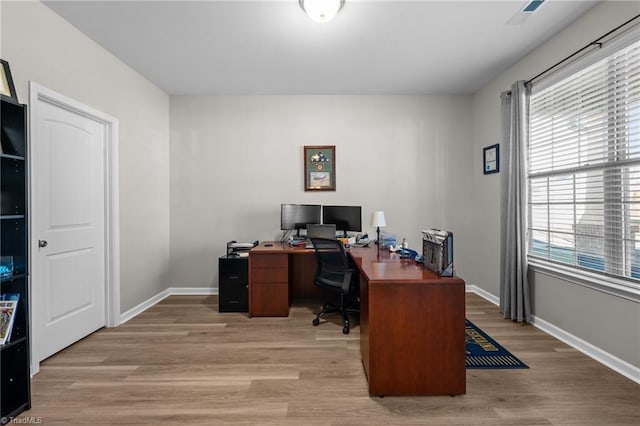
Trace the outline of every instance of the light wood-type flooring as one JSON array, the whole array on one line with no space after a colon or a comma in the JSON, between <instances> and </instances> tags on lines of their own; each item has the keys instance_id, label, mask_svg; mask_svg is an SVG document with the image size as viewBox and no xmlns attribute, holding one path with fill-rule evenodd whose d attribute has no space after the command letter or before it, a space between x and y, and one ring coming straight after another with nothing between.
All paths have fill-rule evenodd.
<instances>
[{"instance_id":1,"label":"light wood-type flooring","mask_svg":"<svg viewBox=\"0 0 640 426\"><path fill-rule=\"evenodd\" d=\"M168 422L178 425L244 424L249 425L632 425L640 425L640 386L530 325L521 325L503 319L495 306L474 294L467 294L467 317L531 367L519 370L467 370L467 394L462 396L370 397L360 358L357 321L351 334L343 336L338 316L316 327L311 326L312 312L317 306L311 303L295 304L288 318L248 318L246 314L217 312L217 296L171 296L119 327L100 330L42 363L40 372L32 380L32 409L22 415L22 420L41 421L46 425L155 425Z\"/></svg>"}]
</instances>

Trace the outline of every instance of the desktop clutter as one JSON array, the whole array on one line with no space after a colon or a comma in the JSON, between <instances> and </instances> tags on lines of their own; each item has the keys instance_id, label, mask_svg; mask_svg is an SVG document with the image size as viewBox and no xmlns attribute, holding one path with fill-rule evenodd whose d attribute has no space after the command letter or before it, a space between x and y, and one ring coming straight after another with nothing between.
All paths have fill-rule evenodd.
<instances>
[{"instance_id":1,"label":"desktop clutter","mask_svg":"<svg viewBox=\"0 0 640 426\"><path fill-rule=\"evenodd\" d=\"M292 204L281 204L281 230L284 232L280 242L288 241L291 246L301 246L312 247L310 238L321 238L340 239L346 247L368 245L368 236L359 234L355 236L349 236L348 232L362 232L362 206L347 206ZM306 235L301 235L300 230L306 230ZM294 230L296 235L288 237Z\"/></svg>"},{"instance_id":2,"label":"desktop clutter","mask_svg":"<svg viewBox=\"0 0 640 426\"><path fill-rule=\"evenodd\" d=\"M248 257L250 249L257 246L260 242L257 240L251 243L245 242L238 242L233 240L228 242L227 241L226 249L226 253L227 257Z\"/></svg>"},{"instance_id":3,"label":"desktop clutter","mask_svg":"<svg viewBox=\"0 0 640 426\"><path fill-rule=\"evenodd\" d=\"M414 260L418 263L422 263L422 256L418 254L418 252L408 247L408 242L406 238L403 238L402 242L398 245L395 235L386 233L380 233L380 243L383 248L388 248L390 252L399 253L401 259L407 259Z\"/></svg>"},{"instance_id":4,"label":"desktop clutter","mask_svg":"<svg viewBox=\"0 0 640 426\"><path fill-rule=\"evenodd\" d=\"M280 243L287 241L290 246L312 248L311 238L336 238L343 242L344 248L355 247L364 247L369 245L370 241L367 234L358 234L354 236L349 236L348 232L362 232L362 206L340 206L309 204L281 204L281 229L283 233ZM427 268L441 276L454 276L453 259L453 236L451 232L438 229L428 229L422 231L422 253L409 248L405 237L399 245L394 234L380 232L380 227L386 227L386 222L383 211L375 211L372 216L371 226L377 228L377 244L381 247L400 254L400 259L408 259L423 264ZM305 230L307 235L301 234L300 230ZM295 235L290 234L295 231Z\"/></svg>"},{"instance_id":5,"label":"desktop clutter","mask_svg":"<svg viewBox=\"0 0 640 426\"><path fill-rule=\"evenodd\" d=\"M310 238L321 238L336 239L342 242L342 243L345 248L356 247L367 247L371 242L368 237L368 234L359 234L355 236L337 236L335 226L331 227L326 225L307 225L307 231L306 236L291 236L288 242L289 245L293 247L301 247L312 248L313 246L310 241Z\"/></svg>"},{"instance_id":6,"label":"desktop clutter","mask_svg":"<svg viewBox=\"0 0 640 426\"><path fill-rule=\"evenodd\" d=\"M454 275L453 257L453 235L451 232L437 229L422 230L423 237L422 240L422 256L415 250L408 248L408 243L405 237L401 244L397 244L395 236L391 234L380 233L380 238L382 247L387 248L392 252L399 253L401 259L411 259L418 263L422 263L426 267L440 276L451 277Z\"/></svg>"}]
</instances>

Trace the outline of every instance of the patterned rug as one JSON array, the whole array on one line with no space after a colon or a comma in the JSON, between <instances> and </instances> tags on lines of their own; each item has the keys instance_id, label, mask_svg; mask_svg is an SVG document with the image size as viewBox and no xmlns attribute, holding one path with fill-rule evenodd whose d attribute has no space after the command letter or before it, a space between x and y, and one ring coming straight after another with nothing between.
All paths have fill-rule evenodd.
<instances>
[{"instance_id":1,"label":"patterned rug","mask_svg":"<svg viewBox=\"0 0 640 426\"><path fill-rule=\"evenodd\" d=\"M466 343L466 369L507 369L530 368L471 322L465 319Z\"/></svg>"}]
</instances>

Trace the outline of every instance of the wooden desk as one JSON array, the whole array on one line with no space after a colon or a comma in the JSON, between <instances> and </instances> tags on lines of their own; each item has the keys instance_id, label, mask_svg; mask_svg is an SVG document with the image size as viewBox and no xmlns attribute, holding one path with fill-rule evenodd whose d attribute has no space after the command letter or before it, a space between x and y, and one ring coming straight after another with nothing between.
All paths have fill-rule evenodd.
<instances>
[{"instance_id":1,"label":"wooden desk","mask_svg":"<svg viewBox=\"0 0 640 426\"><path fill-rule=\"evenodd\" d=\"M370 395L453 395L466 393L465 346L465 282L457 277L441 277L412 261L401 260L397 254L391 254L385 250L355 248L349 252L361 273L360 286L360 345L363 364L367 375Z\"/></svg>"},{"instance_id":2,"label":"wooden desk","mask_svg":"<svg viewBox=\"0 0 640 426\"><path fill-rule=\"evenodd\" d=\"M314 285L316 266L315 250L302 247L291 247L288 243L272 242L263 242L249 252L249 317L260 316L288 316L291 300L318 297L326 297L332 294Z\"/></svg>"},{"instance_id":3,"label":"wooden desk","mask_svg":"<svg viewBox=\"0 0 640 426\"><path fill-rule=\"evenodd\" d=\"M466 393L465 346L465 282L457 277L440 277L413 261L401 260L398 255L373 248L352 248L349 253L360 272L360 343L362 359L369 384L369 395L453 395ZM323 295L320 289L313 285L316 265L314 251L310 249L296 248L277 242L264 242L249 252L249 316L288 316L291 299Z\"/></svg>"}]
</instances>

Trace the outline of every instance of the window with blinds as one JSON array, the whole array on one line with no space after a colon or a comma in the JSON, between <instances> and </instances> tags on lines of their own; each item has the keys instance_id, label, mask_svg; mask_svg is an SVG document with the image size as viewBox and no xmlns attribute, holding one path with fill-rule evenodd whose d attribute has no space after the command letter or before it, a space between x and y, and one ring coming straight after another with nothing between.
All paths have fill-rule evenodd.
<instances>
[{"instance_id":1,"label":"window with blinds","mask_svg":"<svg viewBox=\"0 0 640 426\"><path fill-rule=\"evenodd\" d=\"M531 95L530 108L528 163L529 256L632 281L632 286L640 283L640 40L553 85Z\"/></svg>"}]
</instances>

